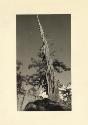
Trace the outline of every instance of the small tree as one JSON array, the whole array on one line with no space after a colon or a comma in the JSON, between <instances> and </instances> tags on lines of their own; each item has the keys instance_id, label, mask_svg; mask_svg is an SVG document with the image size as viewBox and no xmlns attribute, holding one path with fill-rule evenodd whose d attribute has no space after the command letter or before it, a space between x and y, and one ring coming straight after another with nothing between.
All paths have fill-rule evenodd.
<instances>
[{"instance_id":1,"label":"small tree","mask_svg":"<svg viewBox=\"0 0 88 125\"><path fill-rule=\"evenodd\" d=\"M16 67L17 72L16 75L17 85L16 83L17 91L17 106L21 108L20 109L21 111L24 100L26 91L22 88L22 82L25 81L26 83L26 77L24 76L22 76L21 71L20 72L21 67L23 64L21 61L17 60ZM20 99L22 98L22 101L20 103Z\"/></svg>"},{"instance_id":2,"label":"small tree","mask_svg":"<svg viewBox=\"0 0 88 125\"><path fill-rule=\"evenodd\" d=\"M66 85L64 85L64 86L60 84L59 86L59 90L60 92L61 98L63 101L63 103L65 107L67 110L71 110L71 95L72 97L71 88L71 83L70 83Z\"/></svg>"},{"instance_id":3,"label":"small tree","mask_svg":"<svg viewBox=\"0 0 88 125\"><path fill-rule=\"evenodd\" d=\"M17 94L21 93L21 87L22 81L22 77L20 69L22 65L23 65L21 61L17 60L16 64L16 68L17 74L16 72L17 82Z\"/></svg>"}]
</instances>

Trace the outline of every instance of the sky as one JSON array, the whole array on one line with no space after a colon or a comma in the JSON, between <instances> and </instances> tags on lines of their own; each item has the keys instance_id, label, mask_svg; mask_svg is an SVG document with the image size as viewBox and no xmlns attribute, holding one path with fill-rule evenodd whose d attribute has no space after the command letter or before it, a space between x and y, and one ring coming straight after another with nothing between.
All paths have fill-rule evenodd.
<instances>
[{"instance_id":1,"label":"sky","mask_svg":"<svg viewBox=\"0 0 88 125\"><path fill-rule=\"evenodd\" d=\"M55 49L55 57L53 58L56 58L61 61L68 66L71 67L71 15L69 14L62 14L46 15L42 14L44 15L39 15L39 18L45 33L47 36L48 44L49 44L50 52L54 51ZM42 42L39 30L38 29L38 25L36 15L16 15L16 50L17 60L21 61L23 64L22 68L21 66L21 71L23 75L30 75L31 73L32 72L27 69L29 63L30 65L31 61L30 62L31 57L34 57L36 59L38 51L39 51L40 47L42 44ZM69 71L58 74L58 76L61 82L63 82L63 84L66 84L71 81L71 73L72 72ZM52 47L50 44L53 43Z\"/></svg>"}]
</instances>

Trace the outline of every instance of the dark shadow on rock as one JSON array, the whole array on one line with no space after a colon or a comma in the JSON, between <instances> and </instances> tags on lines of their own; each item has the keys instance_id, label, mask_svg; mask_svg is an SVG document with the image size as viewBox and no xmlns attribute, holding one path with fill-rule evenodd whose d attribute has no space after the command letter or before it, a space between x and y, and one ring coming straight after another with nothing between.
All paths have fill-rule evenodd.
<instances>
[{"instance_id":1,"label":"dark shadow on rock","mask_svg":"<svg viewBox=\"0 0 88 125\"><path fill-rule=\"evenodd\" d=\"M33 102L29 102L26 106L24 110L25 111L65 111L65 110L61 105L60 107L59 103L52 101L49 99L45 98L41 100L37 100Z\"/></svg>"}]
</instances>

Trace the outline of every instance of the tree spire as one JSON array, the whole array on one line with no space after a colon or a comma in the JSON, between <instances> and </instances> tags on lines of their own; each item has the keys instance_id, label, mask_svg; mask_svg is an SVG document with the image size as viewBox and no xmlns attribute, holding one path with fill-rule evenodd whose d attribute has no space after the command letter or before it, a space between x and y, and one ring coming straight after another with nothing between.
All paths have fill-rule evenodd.
<instances>
[{"instance_id":1,"label":"tree spire","mask_svg":"<svg viewBox=\"0 0 88 125\"><path fill-rule=\"evenodd\" d=\"M42 48L41 48L46 58L47 64L46 76L48 87L48 95L51 100L53 100L53 98L55 102L55 97L56 95L57 97L56 93L57 94L55 90L56 86L55 87L55 82L54 69L52 63L52 59L50 58L49 51L48 43L46 38L45 35L44 31L39 19L39 17L37 14L37 19L40 32L41 37L43 42L43 44Z\"/></svg>"}]
</instances>

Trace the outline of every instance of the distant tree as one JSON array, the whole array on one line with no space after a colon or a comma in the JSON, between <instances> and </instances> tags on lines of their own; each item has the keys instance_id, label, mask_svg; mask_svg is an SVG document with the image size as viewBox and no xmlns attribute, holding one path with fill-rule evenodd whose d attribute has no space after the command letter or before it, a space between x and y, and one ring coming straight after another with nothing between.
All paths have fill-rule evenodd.
<instances>
[{"instance_id":1,"label":"distant tree","mask_svg":"<svg viewBox=\"0 0 88 125\"><path fill-rule=\"evenodd\" d=\"M68 85L61 85L60 83L59 87L60 95L62 95L62 99L64 104L65 104L65 108L66 106L67 110L71 110L71 98L72 94L71 89L71 83L66 84Z\"/></svg>"},{"instance_id":2,"label":"distant tree","mask_svg":"<svg viewBox=\"0 0 88 125\"><path fill-rule=\"evenodd\" d=\"M20 69L22 65L23 65L21 61L17 60L16 67L16 72L17 70L16 74L17 86L17 94L21 93L21 84L22 86L23 77L22 77Z\"/></svg>"},{"instance_id":3,"label":"distant tree","mask_svg":"<svg viewBox=\"0 0 88 125\"><path fill-rule=\"evenodd\" d=\"M20 72L21 67L23 64L21 61L17 60L16 65L16 72L17 70L16 75L17 85L16 83L17 91L17 105L20 105L20 109L22 109L22 106L24 101L25 95L25 91L22 87L22 82L25 81L26 81L25 76L22 76L21 71ZM19 102L20 98L22 98L22 99L21 103L20 100ZM22 94L23 97L21 97Z\"/></svg>"},{"instance_id":4,"label":"distant tree","mask_svg":"<svg viewBox=\"0 0 88 125\"><path fill-rule=\"evenodd\" d=\"M21 61L17 60L16 63L16 67L17 73L19 71L22 65L23 65Z\"/></svg>"}]
</instances>

